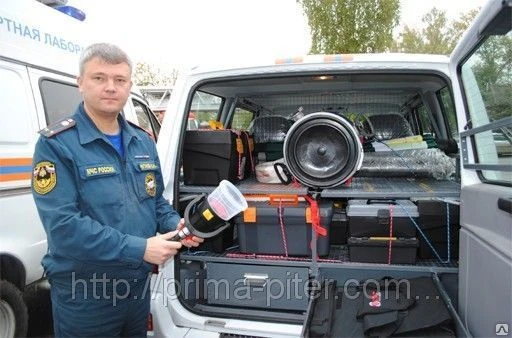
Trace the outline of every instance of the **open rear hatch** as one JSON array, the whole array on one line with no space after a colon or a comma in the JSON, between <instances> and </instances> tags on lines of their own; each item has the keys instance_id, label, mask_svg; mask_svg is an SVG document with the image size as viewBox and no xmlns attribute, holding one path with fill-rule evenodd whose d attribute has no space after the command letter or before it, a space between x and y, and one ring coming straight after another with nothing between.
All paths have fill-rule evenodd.
<instances>
[{"instance_id":1,"label":"open rear hatch","mask_svg":"<svg viewBox=\"0 0 512 338\"><path fill-rule=\"evenodd\" d=\"M417 70L413 72L398 71L372 74L331 72L328 82L316 80L320 74L309 71L292 76L273 74L257 77L224 79L199 84L189 105L196 117L217 118L215 124L200 120L203 130L187 130L182 147L182 173L178 190L181 212L196 195L211 193L222 178L230 180L247 199L250 208L230 221L232 226L220 235L207 240L201 247L180 252L175 265L175 274L181 285L180 301L193 313L205 316L304 325L303 335L344 336L353 336L364 332L362 324L370 325L368 331L380 335L396 332L421 335L429 333L464 336L452 302L456 302L458 265L457 259L458 203L460 192L457 169L457 145L450 137L454 125L448 125L437 105L427 105L435 97L451 98L447 80L436 71ZM343 298L348 291L359 291L355 285L371 279L383 284L387 279L398 279L402 284L412 286L406 295L410 306L384 311L391 301L380 297L381 306L366 306L371 300ZM417 332L417 327L409 323L411 317L443 312L444 318L412 324L435 328ZM279 164L276 177L261 177L254 166L263 163ZM277 176L288 176L281 166L286 166L293 177L292 182L280 181ZM402 296L393 306L401 305L403 292L389 289L393 294ZM357 316L358 306L364 306L370 313ZM388 321L388 325L379 325L373 314ZM240 119L249 115L248 123L240 125ZM316 290L316 281L321 281L322 290ZM374 330L372 325L383 326L383 331ZM402 322L410 329L401 328ZM431 304L443 309L430 308ZM211 113L216 106L217 115Z\"/></svg>"}]
</instances>

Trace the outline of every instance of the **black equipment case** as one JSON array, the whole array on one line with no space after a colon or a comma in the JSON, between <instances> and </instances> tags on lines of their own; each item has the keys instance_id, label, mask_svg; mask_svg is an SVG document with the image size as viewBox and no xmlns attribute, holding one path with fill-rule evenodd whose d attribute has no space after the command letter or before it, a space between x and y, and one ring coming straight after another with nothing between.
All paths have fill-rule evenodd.
<instances>
[{"instance_id":1,"label":"black equipment case","mask_svg":"<svg viewBox=\"0 0 512 338\"><path fill-rule=\"evenodd\" d=\"M414 224L411 220L411 218L416 222L419 215L416 205L409 200L348 200L347 213L349 232L349 236L355 237L390 236L390 226L393 225L391 237L396 237L411 238L416 237L416 229Z\"/></svg>"},{"instance_id":2,"label":"black equipment case","mask_svg":"<svg viewBox=\"0 0 512 338\"><path fill-rule=\"evenodd\" d=\"M244 179L245 167L248 157L244 147L244 143L241 134L231 130L186 130L183 158L183 165L184 183L187 185L217 185L224 179L234 182Z\"/></svg>"},{"instance_id":3,"label":"black equipment case","mask_svg":"<svg viewBox=\"0 0 512 338\"><path fill-rule=\"evenodd\" d=\"M311 209L309 203L305 201L298 201L292 204L286 203L281 204L274 202L249 202L249 207L244 213L237 217L239 248L241 252L245 253L299 256L311 256L311 242L312 236ZM319 202L320 224L326 231L325 237L317 233L317 247L318 255L323 256L329 254L329 229L333 212L332 202Z\"/></svg>"},{"instance_id":4,"label":"black equipment case","mask_svg":"<svg viewBox=\"0 0 512 338\"><path fill-rule=\"evenodd\" d=\"M399 264L413 264L416 262L417 250L419 243L418 239L414 238L387 238L383 237L379 238L364 238L348 237L348 244L350 261L355 262L380 263Z\"/></svg>"}]
</instances>

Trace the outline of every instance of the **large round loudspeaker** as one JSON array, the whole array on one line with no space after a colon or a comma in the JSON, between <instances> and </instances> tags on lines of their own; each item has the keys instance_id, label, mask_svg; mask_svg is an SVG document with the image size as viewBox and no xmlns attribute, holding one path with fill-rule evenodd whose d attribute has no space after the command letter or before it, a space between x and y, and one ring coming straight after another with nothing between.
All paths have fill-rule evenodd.
<instances>
[{"instance_id":1,"label":"large round loudspeaker","mask_svg":"<svg viewBox=\"0 0 512 338\"><path fill-rule=\"evenodd\" d=\"M327 112L316 112L305 116L295 122L289 130L286 136L283 148L285 162L290 172L296 177L298 181L307 186L317 188L328 188L340 185L352 176L361 166L363 158L363 149L356 130L348 120L336 114Z\"/></svg>"}]
</instances>

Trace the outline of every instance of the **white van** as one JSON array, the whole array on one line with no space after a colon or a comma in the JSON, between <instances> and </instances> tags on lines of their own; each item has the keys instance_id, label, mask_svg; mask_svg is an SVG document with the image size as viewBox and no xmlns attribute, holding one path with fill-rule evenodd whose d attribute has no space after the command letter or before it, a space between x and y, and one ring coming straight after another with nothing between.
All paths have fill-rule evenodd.
<instances>
[{"instance_id":1,"label":"white van","mask_svg":"<svg viewBox=\"0 0 512 338\"><path fill-rule=\"evenodd\" d=\"M0 336L25 335L27 326L27 311L20 292L25 286L41 279L43 275L41 260L47 249L46 237L31 195L32 154L39 130L64 117L73 113L81 99L76 82L78 71L78 60L80 53L88 44L85 24L67 15L34 0L7 0L0 8L0 114L0 276L0 317L2 321L0 328ZM157 137L160 126L141 94L135 88L123 111L126 118L140 125Z\"/></svg>"},{"instance_id":2,"label":"white van","mask_svg":"<svg viewBox=\"0 0 512 338\"><path fill-rule=\"evenodd\" d=\"M278 60L273 64L212 69L196 69L176 82L157 144L166 187L165 194L182 213L189 200L212 191L220 179L230 179L246 197L250 207L231 221L232 229L194 249L184 249L153 276L151 315L147 334L172 337L269 337L395 335L420 336L511 336L512 321L512 157L497 149L495 134L510 146L512 125L511 1L492 0L486 5L450 56L385 54L311 56ZM246 164L282 158L295 183L263 184L249 167L243 179L238 175L242 156ZM226 130L187 130L188 115L192 110L199 121L218 120ZM247 131L255 145L238 150L240 130ZM404 284L393 288L388 282L394 280ZM402 294L404 285L408 288L407 298ZM384 298L388 293L399 298Z\"/></svg>"}]
</instances>

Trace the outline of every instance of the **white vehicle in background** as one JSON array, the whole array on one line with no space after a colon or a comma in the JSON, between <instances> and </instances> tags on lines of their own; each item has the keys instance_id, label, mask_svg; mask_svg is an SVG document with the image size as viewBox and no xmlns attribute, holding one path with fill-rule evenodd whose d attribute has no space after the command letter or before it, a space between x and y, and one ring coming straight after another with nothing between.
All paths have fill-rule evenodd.
<instances>
[{"instance_id":1,"label":"white vehicle in background","mask_svg":"<svg viewBox=\"0 0 512 338\"><path fill-rule=\"evenodd\" d=\"M93 41L87 40L87 27L80 21L34 0L6 0L0 7L0 213L0 337L22 336L26 334L28 319L27 310L22 297L25 286L39 281L44 277L41 261L47 250L46 236L35 207L31 193L32 157L34 145L39 135L38 131L50 124L73 113L81 99L76 82L78 71L78 58L83 48ZM160 126L141 94L135 88L123 111L124 116L129 120L142 126L157 138Z\"/></svg>"},{"instance_id":2,"label":"white vehicle in background","mask_svg":"<svg viewBox=\"0 0 512 338\"><path fill-rule=\"evenodd\" d=\"M157 145L166 189L164 194L181 212L189 201L199 194L211 192L216 186L197 182L222 162L220 153L213 140L192 144L190 140L204 131L187 130L190 112L209 114L227 129L248 129L248 125L239 122L268 116L287 117L299 111L306 117L315 116L304 128L289 128L306 138L294 140L302 150L290 155L288 134L283 145L286 164L297 173L312 171L319 177L327 177L349 162L351 150L338 154L317 167L314 159L329 153L329 147L319 147L309 154L311 144L317 138L325 142L351 142L342 128L332 128L327 116L365 117L353 120L364 136L387 132L396 126L364 121L402 121L412 136L436 141L438 153L452 165L449 176L439 178L419 176L425 172L432 173L442 167L423 157L417 167L406 167L399 177L386 177L389 167L379 166L359 177L357 172L349 185L322 188L300 185L261 184L251 176L233 182L247 198L261 199L270 194L309 195L321 202L329 202L350 220L345 206L357 199L402 199L415 206L425 202L440 203L441 208L431 214L439 223L444 237L453 247L433 243L446 252L430 259L418 258L414 263L392 264L390 248L387 264L354 262L344 256L347 245L331 244L327 257L318 257L312 241L311 256L301 257L242 251L242 244L263 247L281 236L286 252L285 224L292 219L276 215L268 225L258 219L262 216L253 210L234 221L239 236L229 235L236 245L224 246L215 251L206 246L197 251L184 249L153 276L151 314L147 334L164 337L293 337L314 335L313 329L327 328L332 336L340 336L339 329L352 323L339 317L338 302L330 293L328 299L332 307L325 317L316 317L319 304L307 286L315 282L335 281L340 293L348 283L378 276L389 276L406 279L428 277L436 286L451 318L453 330L441 332L454 336L510 336L512 325L512 157L501 156L492 131L512 128L512 117L500 115L504 111L511 111L512 76L510 59L487 54L487 60L504 62L498 79L487 86L479 86L483 80L480 68L484 52L492 51L496 44L512 45L512 1L491 0L487 3L450 56L386 54L308 56L256 66L204 69L198 68L178 80L174 88ZM278 291L277 286L288 286L298 274L300 294ZM197 167L187 180L186 160L191 158ZM260 229L269 229L274 225L275 236L261 236ZM460 217L450 218L450 211L460 207ZM495 89L506 96L497 97L486 94ZM255 229L251 236L241 232ZM368 305L376 308L380 302L372 302ZM373 156L371 152L364 152L365 158ZM304 155L301 161L292 159Z\"/></svg>"}]
</instances>

